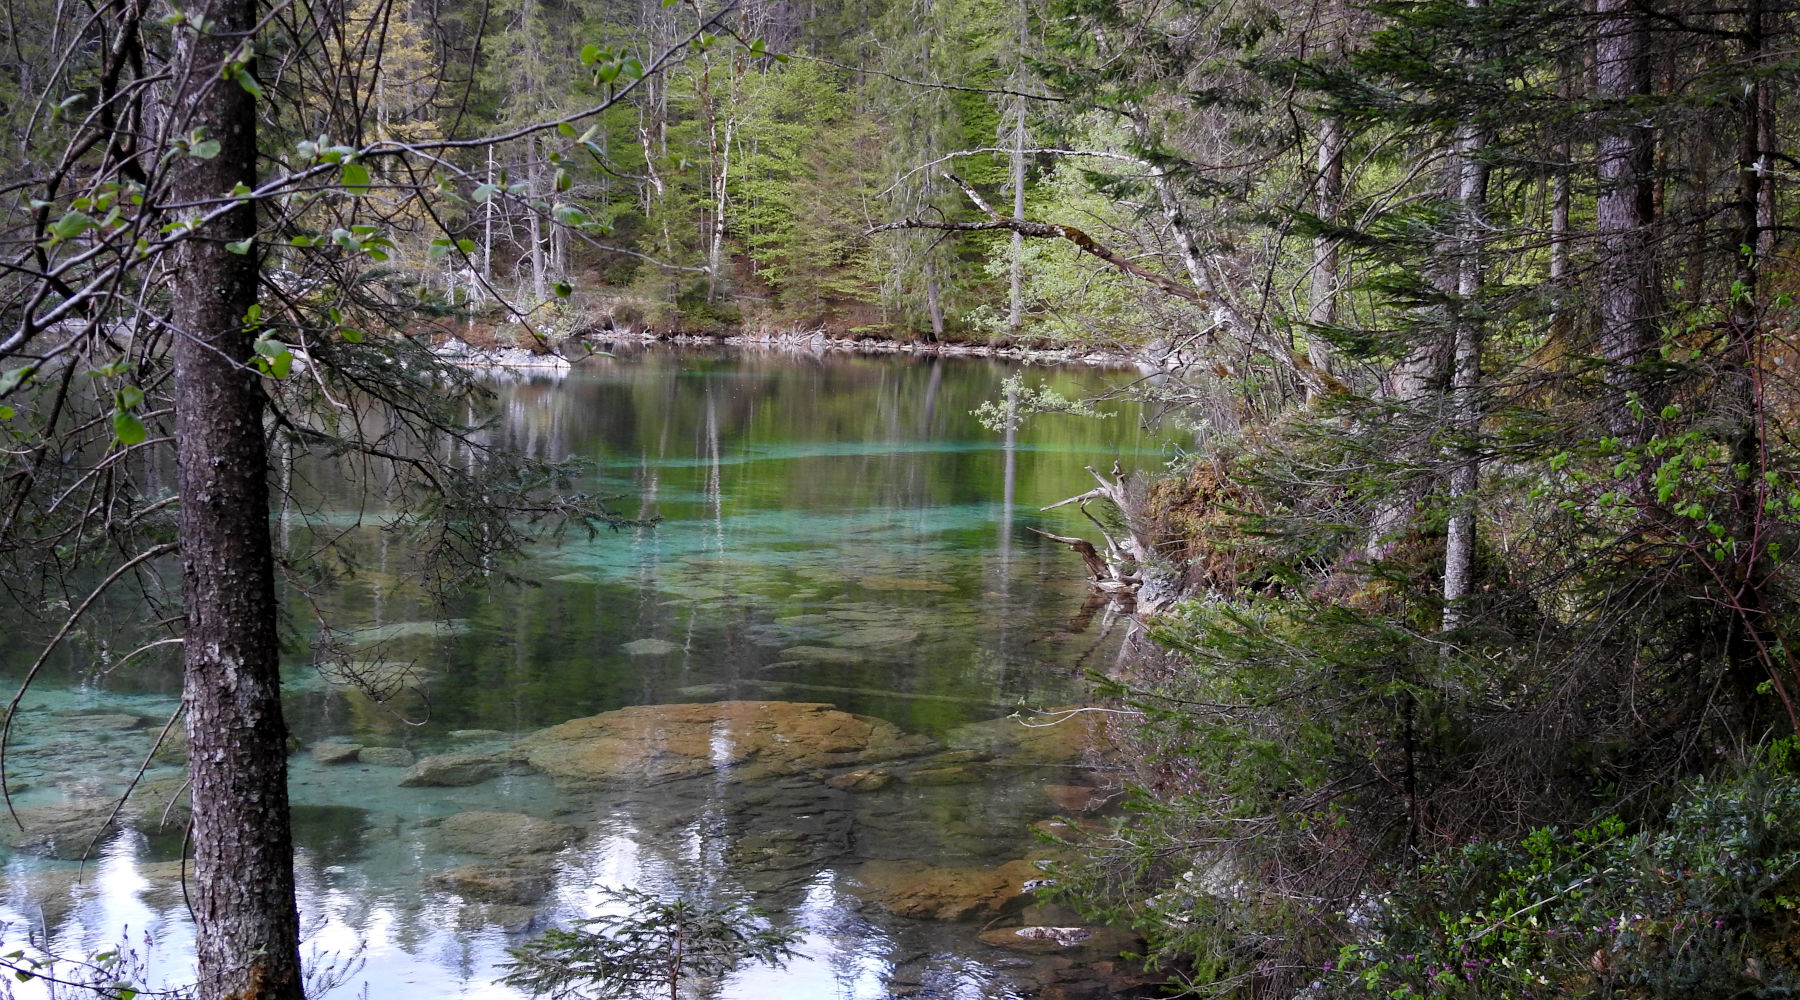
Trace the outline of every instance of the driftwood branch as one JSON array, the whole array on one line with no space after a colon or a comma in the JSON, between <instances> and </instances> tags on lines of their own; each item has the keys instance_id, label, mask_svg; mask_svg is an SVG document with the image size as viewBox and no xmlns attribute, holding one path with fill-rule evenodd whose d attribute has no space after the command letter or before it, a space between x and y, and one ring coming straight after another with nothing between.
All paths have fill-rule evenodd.
<instances>
[{"instance_id":1,"label":"driftwood branch","mask_svg":"<svg viewBox=\"0 0 1800 1000\"><path fill-rule=\"evenodd\" d=\"M1108 564L1100 556L1093 545L1086 540L1078 537L1057 535L1035 528L1029 528L1032 532L1053 541L1067 546L1082 557L1093 580L1098 581L1107 579L1112 575Z\"/></svg>"}]
</instances>

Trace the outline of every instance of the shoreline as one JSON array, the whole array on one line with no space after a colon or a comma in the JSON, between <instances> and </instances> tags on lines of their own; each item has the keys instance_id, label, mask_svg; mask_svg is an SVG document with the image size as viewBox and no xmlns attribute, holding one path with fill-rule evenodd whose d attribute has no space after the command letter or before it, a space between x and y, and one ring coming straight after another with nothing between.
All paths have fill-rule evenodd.
<instances>
[{"instance_id":1,"label":"shoreline","mask_svg":"<svg viewBox=\"0 0 1800 1000\"><path fill-rule=\"evenodd\" d=\"M955 342L927 342L835 337L819 333L703 335L606 330L572 338L557 346L559 353L540 354L521 347L478 348L453 336L431 347L432 353L442 362L467 367L542 371L566 371L585 358L605 355L610 346L725 347L816 354L907 354L923 357L990 358L1019 361L1031 364L1083 365L1102 367L1133 367L1149 371L1165 371L1189 361L1172 352L1154 354L1154 347L1141 353L1125 353L1080 346L1064 348L1031 348Z\"/></svg>"}]
</instances>

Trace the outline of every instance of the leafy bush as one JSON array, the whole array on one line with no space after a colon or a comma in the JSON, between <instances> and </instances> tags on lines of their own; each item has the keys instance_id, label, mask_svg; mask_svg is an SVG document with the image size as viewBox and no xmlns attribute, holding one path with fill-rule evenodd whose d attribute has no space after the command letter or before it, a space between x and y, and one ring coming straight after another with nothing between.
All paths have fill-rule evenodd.
<instances>
[{"instance_id":1,"label":"leafy bush","mask_svg":"<svg viewBox=\"0 0 1800 1000\"><path fill-rule=\"evenodd\" d=\"M1393 890L1367 908L1373 917L1363 939L1347 945L1319 982L1323 993L1340 996L1511 998L1596 997L1738 998L1792 996L1800 989L1795 914L1800 899L1800 779L1767 762L1728 781L1698 783L1673 807L1660 827L1631 835L1616 817L1568 833L1542 827L1518 842L1475 843L1407 871L1393 872Z\"/></svg>"}]
</instances>

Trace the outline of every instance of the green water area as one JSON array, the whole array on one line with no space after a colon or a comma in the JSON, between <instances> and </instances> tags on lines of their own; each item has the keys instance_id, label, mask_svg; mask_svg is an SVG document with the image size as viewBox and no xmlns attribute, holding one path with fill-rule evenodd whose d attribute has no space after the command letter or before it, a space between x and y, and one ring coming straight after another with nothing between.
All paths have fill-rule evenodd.
<instances>
[{"instance_id":1,"label":"green water area","mask_svg":"<svg viewBox=\"0 0 1800 1000\"><path fill-rule=\"evenodd\" d=\"M996 361L626 349L558 376L494 375L497 420L485 435L541 457L586 459L585 493L614 496L618 513L660 522L541 546L509 580L435 604L414 583L418 538L392 529L380 480L301 455L281 472L293 498L271 514L279 548L300 563L331 541L342 573L308 595L287 587L286 712L297 743L290 767L305 955L340 970L338 996L517 997L497 980L506 949L538 931L595 915L615 886L704 901L749 900L805 932L784 968L745 967L697 994L736 998L1025 997L1078 974L1118 941L1096 930L1014 935L1019 926L1072 927L1073 917L1036 898L1057 817L1100 816L1114 801L1106 760L1108 713L1050 714L1092 700L1086 672L1112 668L1124 625L1091 598L1078 556L1028 530L1095 535L1076 509L1038 510L1094 485L1084 466L1158 468L1173 433L1147 426L1134 403L1105 403L1110 419L1036 415L1010 439L971 416L1018 367ZM179 740L159 753L112 826L101 828L178 703L179 667L173 645L121 662L125 627L147 620L143 594L111 598L104 614L54 655L14 723L5 776L25 829L6 826L0 894L3 945L91 955L125 940L149 967L150 985L180 982L189 969L192 933L180 887L184 795ZM0 674L14 688L57 620L45 609L9 624L0 640ZM1073 396L1131 382L1133 371L1029 368L1026 377Z\"/></svg>"}]
</instances>

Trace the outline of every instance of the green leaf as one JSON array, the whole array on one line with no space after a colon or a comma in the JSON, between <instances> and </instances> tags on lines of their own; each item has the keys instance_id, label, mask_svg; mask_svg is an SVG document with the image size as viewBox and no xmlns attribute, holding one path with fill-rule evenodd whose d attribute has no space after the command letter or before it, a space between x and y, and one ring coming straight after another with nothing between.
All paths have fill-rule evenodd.
<instances>
[{"instance_id":1,"label":"green leaf","mask_svg":"<svg viewBox=\"0 0 1800 1000\"><path fill-rule=\"evenodd\" d=\"M446 239L434 239L428 249L428 255L431 260L441 260L447 256L451 249L451 242Z\"/></svg>"},{"instance_id":2,"label":"green leaf","mask_svg":"<svg viewBox=\"0 0 1800 1000\"><path fill-rule=\"evenodd\" d=\"M188 155L194 158L205 160L209 160L217 156L222 148L220 142L216 140L204 140L199 142L191 144L188 149Z\"/></svg>"},{"instance_id":3,"label":"green leaf","mask_svg":"<svg viewBox=\"0 0 1800 1000\"><path fill-rule=\"evenodd\" d=\"M50 235L58 239L71 239L95 225L95 220L90 216L78 211L72 211L53 222L47 227Z\"/></svg>"},{"instance_id":4,"label":"green leaf","mask_svg":"<svg viewBox=\"0 0 1800 1000\"><path fill-rule=\"evenodd\" d=\"M588 221L588 217L584 210L578 206L564 203L557 203L552 210L553 215L557 222L571 226L578 226Z\"/></svg>"},{"instance_id":5,"label":"green leaf","mask_svg":"<svg viewBox=\"0 0 1800 1000\"><path fill-rule=\"evenodd\" d=\"M264 360L264 369L275 378L280 379L285 378L291 369L293 355L283 342L273 338L263 337L254 342L253 347L256 352Z\"/></svg>"},{"instance_id":6,"label":"green leaf","mask_svg":"<svg viewBox=\"0 0 1800 1000\"><path fill-rule=\"evenodd\" d=\"M241 255L247 254L254 242L254 238L249 238L244 240L232 242L225 244L225 249L232 254Z\"/></svg>"},{"instance_id":7,"label":"green leaf","mask_svg":"<svg viewBox=\"0 0 1800 1000\"><path fill-rule=\"evenodd\" d=\"M127 410L116 410L111 420L116 439L122 444L128 446L139 444L147 439L147 431L141 420Z\"/></svg>"},{"instance_id":8,"label":"green leaf","mask_svg":"<svg viewBox=\"0 0 1800 1000\"><path fill-rule=\"evenodd\" d=\"M257 80L248 70L239 68L233 75L242 89L258 100L263 100L265 95Z\"/></svg>"},{"instance_id":9,"label":"green leaf","mask_svg":"<svg viewBox=\"0 0 1800 1000\"><path fill-rule=\"evenodd\" d=\"M346 327L340 327L338 331L340 335L346 342L353 343L361 343L364 339L364 334L359 330Z\"/></svg>"},{"instance_id":10,"label":"green leaf","mask_svg":"<svg viewBox=\"0 0 1800 1000\"><path fill-rule=\"evenodd\" d=\"M558 123L558 131L560 135L569 138L574 138L577 134L573 125L567 122Z\"/></svg>"},{"instance_id":11,"label":"green leaf","mask_svg":"<svg viewBox=\"0 0 1800 1000\"><path fill-rule=\"evenodd\" d=\"M571 190L573 183L571 175L565 170L559 168L555 174L554 183L554 189L559 192Z\"/></svg>"},{"instance_id":12,"label":"green leaf","mask_svg":"<svg viewBox=\"0 0 1800 1000\"><path fill-rule=\"evenodd\" d=\"M597 67L595 73L596 81L601 84L606 84L611 82L619 76L622 67L617 63L607 63Z\"/></svg>"},{"instance_id":13,"label":"green leaf","mask_svg":"<svg viewBox=\"0 0 1800 1000\"><path fill-rule=\"evenodd\" d=\"M353 194L359 194L366 193L370 185L370 175L365 165L355 162L343 163L340 170L340 183Z\"/></svg>"},{"instance_id":14,"label":"green leaf","mask_svg":"<svg viewBox=\"0 0 1800 1000\"><path fill-rule=\"evenodd\" d=\"M470 254L474 253L477 247L473 240L464 238L456 241L457 248L465 254Z\"/></svg>"},{"instance_id":15,"label":"green leaf","mask_svg":"<svg viewBox=\"0 0 1800 1000\"><path fill-rule=\"evenodd\" d=\"M16 369L0 373L0 396L10 392L27 381L35 370L36 365L29 365Z\"/></svg>"},{"instance_id":16,"label":"green leaf","mask_svg":"<svg viewBox=\"0 0 1800 1000\"><path fill-rule=\"evenodd\" d=\"M500 189L498 185L491 183L484 183L476 187L472 195L472 199L477 202L488 202Z\"/></svg>"},{"instance_id":17,"label":"green leaf","mask_svg":"<svg viewBox=\"0 0 1800 1000\"><path fill-rule=\"evenodd\" d=\"M142 403L145 394L138 386L127 385L120 388L117 394L116 408L123 410L132 410Z\"/></svg>"},{"instance_id":18,"label":"green leaf","mask_svg":"<svg viewBox=\"0 0 1800 1000\"><path fill-rule=\"evenodd\" d=\"M560 280L553 284L553 292L559 298L568 298L572 293L572 286L568 281Z\"/></svg>"},{"instance_id":19,"label":"green leaf","mask_svg":"<svg viewBox=\"0 0 1800 1000\"><path fill-rule=\"evenodd\" d=\"M0 405L0 421L7 421L11 419L15 416L16 411L11 406Z\"/></svg>"},{"instance_id":20,"label":"green leaf","mask_svg":"<svg viewBox=\"0 0 1800 1000\"><path fill-rule=\"evenodd\" d=\"M583 65L592 65L600 59L601 51L598 46L590 44L585 46L581 49L580 58Z\"/></svg>"}]
</instances>

